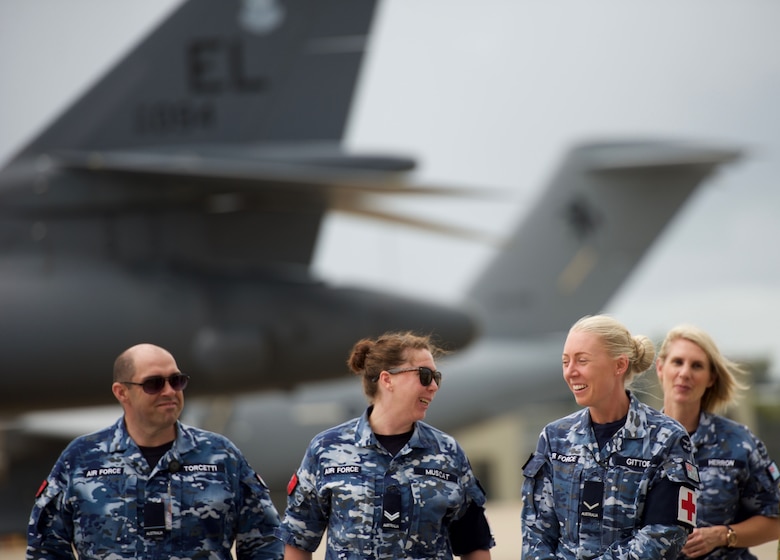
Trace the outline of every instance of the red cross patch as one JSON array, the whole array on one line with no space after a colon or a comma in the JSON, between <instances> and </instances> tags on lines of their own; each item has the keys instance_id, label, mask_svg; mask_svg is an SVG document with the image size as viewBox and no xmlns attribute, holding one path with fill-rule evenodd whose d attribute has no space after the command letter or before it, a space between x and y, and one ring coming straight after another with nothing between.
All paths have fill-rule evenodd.
<instances>
[{"instance_id":1,"label":"red cross patch","mask_svg":"<svg viewBox=\"0 0 780 560\"><path fill-rule=\"evenodd\" d=\"M696 526L696 495L695 491L684 486L680 486L678 501L678 510L677 519L678 521L687 525Z\"/></svg>"}]
</instances>

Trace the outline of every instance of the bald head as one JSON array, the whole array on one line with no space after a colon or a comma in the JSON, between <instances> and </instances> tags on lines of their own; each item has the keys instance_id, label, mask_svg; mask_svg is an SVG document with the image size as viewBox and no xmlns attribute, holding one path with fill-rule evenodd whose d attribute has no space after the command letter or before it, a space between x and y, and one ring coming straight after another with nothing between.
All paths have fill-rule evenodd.
<instances>
[{"instance_id":1,"label":"bald head","mask_svg":"<svg viewBox=\"0 0 780 560\"><path fill-rule=\"evenodd\" d=\"M147 343L143 343L130 347L119 355L114 362L113 377L114 382L128 381L132 380L138 364L161 356L173 357L168 351L158 346Z\"/></svg>"}]
</instances>

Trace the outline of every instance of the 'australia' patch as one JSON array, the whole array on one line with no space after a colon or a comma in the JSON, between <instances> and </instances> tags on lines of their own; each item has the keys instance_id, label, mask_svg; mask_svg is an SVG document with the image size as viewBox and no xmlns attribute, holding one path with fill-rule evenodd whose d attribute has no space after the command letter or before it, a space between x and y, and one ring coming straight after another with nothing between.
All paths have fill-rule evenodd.
<instances>
[{"instance_id":1,"label":"'australia' patch","mask_svg":"<svg viewBox=\"0 0 780 560\"><path fill-rule=\"evenodd\" d=\"M583 523L589 519L600 520L602 516L602 510L604 483L601 481L585 481L582 492L582 500L580 506L580 515Z\"/></svg>"},{"instance_id":2,"label":"'australia' patch","mask_svg":"<svg viewBox=\"0 0 780 560\"><path fill-rule=\"evenodd\" d=\"M389 486L386 490L383 496L383 505L382 528L386 530L399 530L403 527L401 524L402 520L401 516L402 500L398 487L394 486Z\"/></svg>"}]
</instances>

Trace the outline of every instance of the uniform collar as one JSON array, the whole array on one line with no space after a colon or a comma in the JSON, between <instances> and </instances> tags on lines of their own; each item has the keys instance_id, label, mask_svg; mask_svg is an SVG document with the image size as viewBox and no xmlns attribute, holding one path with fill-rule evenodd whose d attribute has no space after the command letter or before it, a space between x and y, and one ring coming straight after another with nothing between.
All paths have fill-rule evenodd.
<instances>
[{"instance_id":1,"label":"uniform collar","mask_svg":"<svg viewBox=\"0 0 780 560\"><path fill-rule=\"evenodd\" d=\"M158 464L159 468L167 469L170 462L175 460L181 462L181 457L197 447L195 436L191 427L176 421L176 438L171 448L160 460ZM128 452L141 454L138 446L128 433L124 419L124 415L117 420L111 429L111 438L109 446L109 452L126 454Z\"/></svg>"},{"instance_id":2,"label":"uniform collar","mask_svg":"<svg viewBox=\"0 0 780 560\"><path fill-rule=\"evenodd\" d=\"M714 444L718 441L717 427L712 414L702 411L699 418L699 423L695 431L690 435L692 441L697 448L709 444Z\"/></svg>"},{"instance_id":3,"label":"uniform collar","mask_svg":"<svg viewBox=\"0 0 780 560\"><path fill-rule=\"evenodd\" d=\"M645 437L647 433L647 419L646 412L643 408L639 406L639 401L630 391L626 390L629 400L629 408L624 426L618 430L614 437L618 437L628 439L641 439ZM581 434L586 434L592 430L592 422L590 416L586 408L573 428Z\"/></svg>"},{"instance_id":4,"label":"uniform collar","mask_svg":"<svg viewBox=\"0 0 780 560\"><path fill-rule=\"evenodd\" d=\"M355 433L355 444L360 447L380 447L378 441L369 423L369 417L373 409L373 404L366 409L366 411L358 418ZM421 422L415 422L413 428L413 433L407 445L413 448L417 447L424 448L432 447L435 443L431 438L428 433L421 428L426 425Z\"/></svg>"}]
</instances>

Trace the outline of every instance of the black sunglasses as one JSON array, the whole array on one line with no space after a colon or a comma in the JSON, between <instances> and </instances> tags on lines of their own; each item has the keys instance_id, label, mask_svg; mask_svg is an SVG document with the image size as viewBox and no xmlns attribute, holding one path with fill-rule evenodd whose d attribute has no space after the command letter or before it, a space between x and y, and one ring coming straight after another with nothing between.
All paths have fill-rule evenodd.
<instances>
[{"instance_id":1,"label":"black sunglasses","mask_svg":"<svg viewBox=\"0 0 780 560\"><path fill-rule=\"evenodd\" d=\"M420 383L424 386L429 386L434 379L436 382L437 386L441 387L442 374L439 370L434 371L429 368L424 366L408 368L397 368L385 370L391 374L396 374L406 372L415 371L419 373Z\"/></svg>"},{"instance_id":2,"label":"black sunglasses","mask_svg":"<svg viewBox=\"0 0 780 560\"><path fill-rule=\"evenodd\" d=\"M144 392L151 395L158 394L164 389L166 380L174 391L182 391L187 387L190 376L185 374L173 374L168 377L156 376L148 378L141 383L126 381L121 382L125 384L141 386Z\"/></svg>"}]
</instances>

